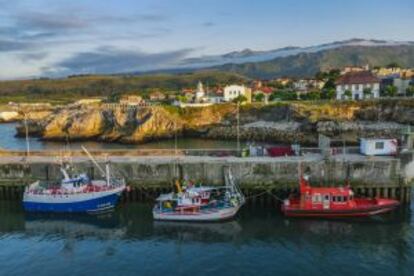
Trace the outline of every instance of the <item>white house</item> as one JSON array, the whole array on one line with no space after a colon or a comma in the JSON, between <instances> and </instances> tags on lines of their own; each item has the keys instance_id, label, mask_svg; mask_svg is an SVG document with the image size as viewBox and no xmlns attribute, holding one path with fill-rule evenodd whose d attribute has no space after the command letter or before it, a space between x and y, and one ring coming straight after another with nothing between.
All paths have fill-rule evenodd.
<instances>
[{"instance_id":1,"label":"white house","mask_svg":"<svg viewBox=\"0 0 414 276\"><path fill-rule=\"evenodd\" d=\"M251 102L251 89L243 85L229 85L224 88L224 101L228 101L227 102L231 101L240 96L244 96L247 98L247 102Z\"/></svg>"},{"instance_id":2,"label":"white house","mask_svg":"<svg viewBox=\"0 0 414 276\"><path fill-rule=\"evenodd\" d=\"M378 98L380 95L380 79L379 79L369 71L362 71L358 72L350 72L343 75L337 80L336 85L336 99L338 100L351 98L354 100L358 100L366 98ZM368 95L364 95L364 91L366 89L372 92ZM350 97L346 95L348 90L351 94Z\"/></svg>"},{"instance_id":3,"label":"white house","mask_svg":"<svg viewBox=\"0 0 414 276\"><path fill-rule=\"evenodd\" d=\"M398 147L398 143L397 139L381 139L367 138L363 138L361 139L360 140L360 150L361 154L372 156L375 155L395 155L397 152Z\"/></svg>"}]
</instances>

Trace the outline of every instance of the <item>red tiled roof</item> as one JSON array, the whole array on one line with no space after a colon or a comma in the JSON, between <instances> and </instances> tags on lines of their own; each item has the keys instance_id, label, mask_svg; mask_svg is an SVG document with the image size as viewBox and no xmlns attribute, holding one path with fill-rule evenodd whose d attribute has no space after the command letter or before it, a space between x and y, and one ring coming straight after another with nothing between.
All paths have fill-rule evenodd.
<instances>
[{"instance_id":1,"label":"red tiled roof","mask_svg":"<svg viewBox=\"0 0 414 276\"><path fill-rule=\"evenodd\" d=\"M268 87L262 87L261 89L264 93L269 94L271 94L273 92L272 88Z\"/></svg>"},{"instance_id":2,"label":"red tiled roof","mask_svg":"<svg viewBox=\"0 0 414 276\"><path fill-rule=\"evenodd\" d=\"M368 71L361 71L359 72L350 72L338 78L337 82L335 83L339 85L360 84L379 83L380 81L375 75Z\"/></svg>"}]
</instances>

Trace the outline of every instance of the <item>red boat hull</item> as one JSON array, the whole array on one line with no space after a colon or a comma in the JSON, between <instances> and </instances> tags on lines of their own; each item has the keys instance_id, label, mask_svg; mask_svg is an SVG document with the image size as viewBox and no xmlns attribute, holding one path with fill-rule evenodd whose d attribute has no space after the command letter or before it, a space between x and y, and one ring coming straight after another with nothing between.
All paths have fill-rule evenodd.
<instances>
[{"instance_id":1,"label":"red boat hull","mask_svg":"<svg viewBox=\"0 0 414 276\"><path fill-rule=\"evenodd\" d=\"M293 206L290 207L282 206L282 210L285 215L289 217L321 217L326 218L361 217L365 217L377 215L387 213L392 211L399 206L399 201L390 201L390 203L382 205L365 206L361 208L355 207L356 208L342 209L303 209L298 206L297 207Z\"/></svg>"}]
</instances>

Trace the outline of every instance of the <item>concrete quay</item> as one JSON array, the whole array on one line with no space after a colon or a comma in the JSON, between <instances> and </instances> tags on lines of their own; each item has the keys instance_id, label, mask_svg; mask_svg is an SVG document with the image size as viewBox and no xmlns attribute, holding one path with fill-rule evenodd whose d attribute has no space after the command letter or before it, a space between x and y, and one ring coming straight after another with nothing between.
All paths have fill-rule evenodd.
<instances>
[{"instance_id":1,"label":"concrete quay","mask_svg":"<svg viewBox=\"0 0 414 276\"><path fill-rule=\"evenodd\" d=\"M311 176L311 183L316 186L332 186L345 185L347 178L357 194L365 196L379 196L399 199L403 202L409 202L411 198L411 190L412 182L407 175L406 169L412 165L412 155L408 155L404 158L386 157L370 157L354 154L332 156L328 159L319 154L307 154L302 156L271 158L267 157L249 157L245 158L233 157L181 156L112 156L108 159L111 163L114 174L124 177L132 190L124 195L124 200L145 200L152 199L162 192L166 192L172 189L173 180L177 178L189 180L206 185L222 185L224 181L224 167L230 167L235 179L239 182L242 189L248 197L263 203L274 203L274 198L270 195L275 195L281 199L291 192L297 190L299 167ZM26 159L19 156L2 156L0 160L0 198L11 198L19 199L26 185L36 180L55 181L60 177L59 165L54 158L46 156L32 156ZM86 172L94 178L99 178L99 170L85 157L75 157L71 160L75 171ZM102 157L98 157L98 162L103 164L106 160Z\"/></svg>"}]
</instances>

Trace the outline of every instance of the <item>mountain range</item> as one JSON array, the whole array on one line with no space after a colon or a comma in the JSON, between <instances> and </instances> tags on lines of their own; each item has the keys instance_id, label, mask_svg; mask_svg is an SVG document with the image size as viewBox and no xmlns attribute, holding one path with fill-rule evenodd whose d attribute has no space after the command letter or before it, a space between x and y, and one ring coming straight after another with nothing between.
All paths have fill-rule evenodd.
<instances>
[{"instance_id":1,"label":"mountain range","mask_svg":"<svg viewBox=\"0 0 414 276\"><path fill-rule=\"evenodd\" d=\"M296 47L292 46L273 50L263 51L256 51L249 49L227 53L222 55L213 55L184 59L173 68L160 71L162 72L175 73L190 72L208 69L237 73L252 78L265 79L285 76L296 77L310 77L319 71L351 65L360 66L367 64L371 66L384 66L395 62L404 67L414 67L414 42L406 41L370 40L362 39L349 39L351 40L340 41L324 44L306 47Z\"/></svg>"}]
</instances>

